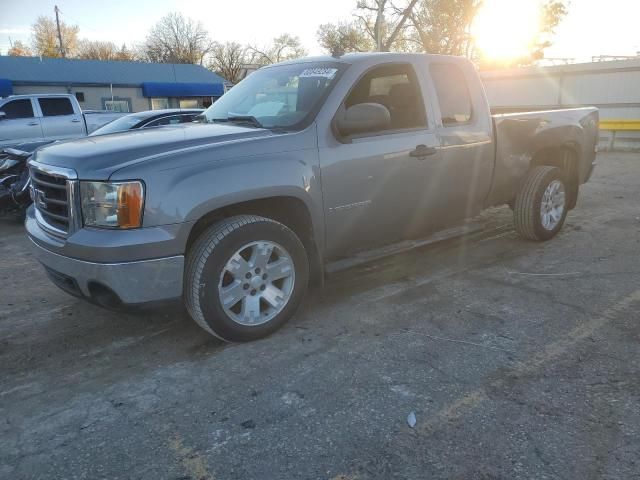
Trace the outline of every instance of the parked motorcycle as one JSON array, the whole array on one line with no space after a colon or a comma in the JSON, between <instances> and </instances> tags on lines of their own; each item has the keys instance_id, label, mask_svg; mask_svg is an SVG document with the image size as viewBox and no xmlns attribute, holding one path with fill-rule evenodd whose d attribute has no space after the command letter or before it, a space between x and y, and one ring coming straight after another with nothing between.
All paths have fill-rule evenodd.
<instances>
[{"instance_id":1,"label":"parked motorcycle","mask_svg":"<svg viewBox=\"0 0 640 480\"><path fill-rule=\"evenodd\" d=\"M14 217L17 219L23 219L27 208L31 203L29 170L27 164L28 160L36 149L41 146L51 142L37 142L35 143L24 144L11 148L6 148L0 152L0 217Z\"/></svg>"}]
</instances>

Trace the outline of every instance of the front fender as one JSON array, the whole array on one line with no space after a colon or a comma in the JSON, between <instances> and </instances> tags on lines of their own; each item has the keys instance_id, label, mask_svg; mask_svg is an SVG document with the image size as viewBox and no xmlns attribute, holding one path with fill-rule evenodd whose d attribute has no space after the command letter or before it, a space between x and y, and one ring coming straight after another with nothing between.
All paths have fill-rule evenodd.
<instances>
[{"instance_id":1,"label":"front fender","mask_svg":"<svg viewBox=\"0 0 640 480\"><path fill-rule=\"evenodd\" d=\"M131 171L120 174L131 179L142 178L146 185L144 218L143 222L145 227L182 223L191 226L198 220L213 211L239 203L271 197L293 197L303 202L309 212L317 241L321 244L324 238L324 220L317 148L284 152L268 153L216 160L209 158L211 152L204 151L197 154L204 157L201 162L191 154L188 159L174 159L172 166L164 168L145 168L142 172Z\"/></svg>"}]
</instances>

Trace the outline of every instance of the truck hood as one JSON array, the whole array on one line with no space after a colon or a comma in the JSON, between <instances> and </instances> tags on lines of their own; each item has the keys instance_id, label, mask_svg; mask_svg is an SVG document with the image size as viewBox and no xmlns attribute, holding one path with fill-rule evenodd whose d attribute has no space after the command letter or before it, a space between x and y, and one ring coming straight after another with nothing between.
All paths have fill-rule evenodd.
<instances>
[{"instance_id":1,"label":"truck hood","mask_svg":"<svg viewBox=\"0 0 640 480\"><path fill-rule=\"evenodd\" d=\"M192 147L209 146L275 135L270 130L227 124L189 124L136 130L99 136L89 137L52 144L37 151L34 155L34 160L49 165L74 169L80 179L106 180L116 170L156 156L165 155Z\"/></svg>"}]
</instances>

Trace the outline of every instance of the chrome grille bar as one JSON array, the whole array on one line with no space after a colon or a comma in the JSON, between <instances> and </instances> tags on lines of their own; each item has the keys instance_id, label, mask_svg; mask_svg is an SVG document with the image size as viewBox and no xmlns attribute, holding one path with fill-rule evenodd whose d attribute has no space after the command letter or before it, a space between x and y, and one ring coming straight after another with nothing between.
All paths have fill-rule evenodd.
<instances>
[{"instance_id":1,"label":"chrome grille bar","mask_svg":"<svg viewBox=\"0 0 640 480\"><path fill-rule=\"evenodd\" d=\"M77 222L74 218L77 200L75 194L76 190L77 178L75 171L69 169L51 166L32 160L29 163L32 188L31 192L36 212L36 219L39 225L50 234L61 237L65 237L77 229Z\"/></svg>"}]
</instances>

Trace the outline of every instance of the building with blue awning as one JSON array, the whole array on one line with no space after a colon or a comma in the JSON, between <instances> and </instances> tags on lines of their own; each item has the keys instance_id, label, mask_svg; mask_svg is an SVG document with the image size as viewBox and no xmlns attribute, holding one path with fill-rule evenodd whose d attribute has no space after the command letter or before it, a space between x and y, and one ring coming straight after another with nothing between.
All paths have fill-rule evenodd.
<instances>
[{"instance_id":1,"label":"building with blue awning","mask_svg":"<svg viewBox=\"0 0 640 480\"><path fill-rule=\"evenodd\" d=\"M126 112L134 112L153 109L207 107L225 92L225 79L201 66L189 64L167 64L136 62L88 60L53 58L0 56L0 98L15 94L56 93L74 93L84 110L110 110Z\"/></svg>"}]
</instances>

